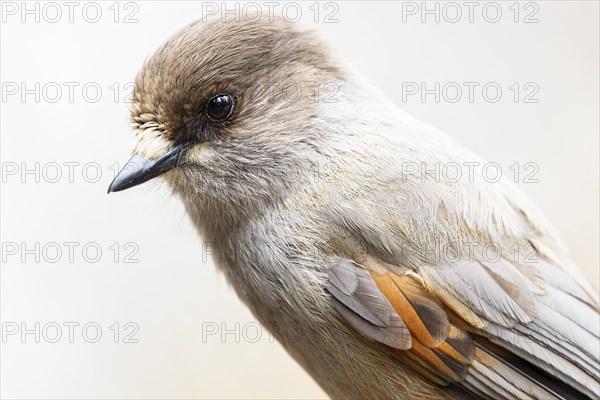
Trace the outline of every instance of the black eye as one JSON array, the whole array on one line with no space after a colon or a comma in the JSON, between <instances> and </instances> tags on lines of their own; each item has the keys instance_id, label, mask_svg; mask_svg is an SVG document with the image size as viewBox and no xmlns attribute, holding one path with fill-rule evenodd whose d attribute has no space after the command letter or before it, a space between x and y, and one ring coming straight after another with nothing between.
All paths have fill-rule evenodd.
<instances>
[{"instance_id":1,"label":"black eye","mask_svg":"<svg viewBox=\"0 0 600 400\"><path fill-rule=\"evenodd\" d=\"M231 116L233 112L234 108L234 100L232 96L226 93L221 93L214 96L208 101L207 108L206 112L209 119L214 122L220 122L225 120Z\"/></svg>"}]
</instances>

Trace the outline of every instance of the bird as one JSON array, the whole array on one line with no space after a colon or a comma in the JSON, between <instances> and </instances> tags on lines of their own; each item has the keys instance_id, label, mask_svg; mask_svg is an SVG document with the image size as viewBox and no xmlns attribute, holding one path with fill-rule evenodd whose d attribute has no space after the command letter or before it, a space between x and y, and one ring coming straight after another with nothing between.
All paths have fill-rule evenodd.
<instances>
[{"instance_id":1,"label":"bird","mask_svg":"<svg viewBox=\"0 0 600 400\"><path fill-rule=\"evenodd\" d=\"M494 182L481 175L439 176L444 166L486 162L450 136L405 113L358 72L345 64L313 29L278 18L246 20L198 20L175 33L146 60L136 78L130 108L133 134L130 161L109 186L109 193L124 190L158 177L179 197L201 240L213 244L215 264L256 318L333 399L600 399L600 325L598 293L568 254L557 233L533 203L506 177Z\"/></svg>"}]
</instances>

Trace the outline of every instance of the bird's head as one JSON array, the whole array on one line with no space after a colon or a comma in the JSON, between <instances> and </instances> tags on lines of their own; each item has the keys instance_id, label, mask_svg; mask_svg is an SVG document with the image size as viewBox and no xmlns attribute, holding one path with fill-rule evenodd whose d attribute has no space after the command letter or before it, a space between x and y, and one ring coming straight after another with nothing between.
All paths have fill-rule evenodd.
<instances>
[{"instance_id":1,"label":"bird's head","mask_svg":"<svg viewBox=\"0 0 600 400\"><path fill-rule=\"evenodd\" d=\"M159 176L164 177L185 200L197 202L199 207L251 209L261 201L273 201L290 189L294 181L289 175L297 176L304 163L323 150L319 148L321 136L328 130L319 128L325 124L327 84L330 92L343 82L342 72L331 59L324 44L309 31L282 20L258 20L241 22L231 21L194 22L173 36L146 61L135 81L131 114L134 130L132 158L111 184L109 192L124 190Z\"/></svg>"}]
</instances>

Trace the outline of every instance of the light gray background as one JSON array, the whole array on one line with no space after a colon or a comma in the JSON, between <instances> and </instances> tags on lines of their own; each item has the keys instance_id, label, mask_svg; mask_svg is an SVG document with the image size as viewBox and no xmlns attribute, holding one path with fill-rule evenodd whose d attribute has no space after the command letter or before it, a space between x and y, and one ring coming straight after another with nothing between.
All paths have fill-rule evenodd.
<instances>
[{"instance_id":1,"label":"light gray background","mask_svg":"<svg viewBox=\"0 0 600 400\"><path fill-rule=\"evenodd\" d=\"M1 160L5 171L16 163L32 168L35 162L63 164L61 181L54 183L18 175L5 177L1 192L1 241L23 243L29 248L51 242L79 242L73 264L65 253L57 263L6 255L1 270L1 322L46 326L48 338L55 336L50 323L63 325L62 338L55 344L28 334L23 342L19 335L7 336L1 346L1 397L19 398L321 398L325 395L265 331L255 344L256 326L252 316L217 272L211 260L203 261L202 245L179 204L159 183L151 183L126 192L106 196L106 189L114 174L113 163L126 161L129 144L128 107L123 86L132 80L145 58L174 31L202 15L201 2L136 2L138 24L115 23L110 1L101 5L103 16L96 24L82 19L82 1L71 24L65 14L56 24L6 15L1 27L1 81L21 84L79 82L72 104L64 84L62 99L55 103L45 101L55 93L50 92L37 103L31 94L22 102L19 95L9 96L1 105ZM323 15L333 10L320 5L320 23L311 22L314 16L309 3L302 4L303 22L319 30L337 51L401 107L450 134L486 158L502 164L505 174L514 162L538 164L537 183L518 183L556 226L573 256L594 283L598 281L599 39L598 2L536 2L538 23L513 22L512 2L500 3L503 14L498 24L484 21L481 10L485 1L475 11L473 24L464 15L459 23L434 22L432 16L423 24L417 14L402 22L402 4L367 2L338 3L337 23L323 24ZM416 95L402 102L402 83L467 82L497 82L505 92L498 103L485 102L478 91L474 102L420 101ZM508 88L513 82L538 84L537 104L514 103ZM92 241L104 251L100 261L93 264L82 259L81 246ZM87 343L80 328L91 321L102 327L102 338L96 343ZM81 86L94 81L104 90L96 104L83 99ZM234 331L222 338L217 334L202 340L202 327L209 323ZM123 245L128 242L138 243L137 263L123 263ZM138 324L137 343L123 343L124 323ZM91 184L96 169L88 169L84 180L81 166L92 161L103 168L99 181ZM69 183L64 162L78 162L73 181ZM77 322L73 344L69 343L66 322ZM116 264L109 246L118 241L122 249ZM120 322L119 343L114 343L110 325ZM110 88L116 81L121 88L117 103ZM132 10L121 3L119 21ZM521 19L534 9L520 5Z\"/></svg>"}]
</instances>

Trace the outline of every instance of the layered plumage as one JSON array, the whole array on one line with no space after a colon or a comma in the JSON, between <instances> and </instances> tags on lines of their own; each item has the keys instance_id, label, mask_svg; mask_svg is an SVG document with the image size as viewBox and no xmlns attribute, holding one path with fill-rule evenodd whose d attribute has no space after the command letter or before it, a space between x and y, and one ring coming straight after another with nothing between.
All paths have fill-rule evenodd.
<instances>
[{"instance_id":1,"label":"layered plumage","mask_svg":"<svg viewBox=\"0 0 600 400\"><path fill-rule=\"evenodd\" d=\"M418 371L425 377L443 386L453 383L466 387L473 392L494 398L517 399L529 398L550 399L579 399L584 395L555 382L554 375L593 399L596 395L598 368L598 327L599 321L590 298L577 306L590 308L589 320L579 322L566 312L553 311L552 319L544 318L547 308L537 296L558 300L553 294L534 295L528 285L533 285L512 263L502 260L486 265L460 261L456 263L418 275L411 272L401 275L390 272L382 274L375 273L345 259L331 257L328 261L330 265L328 290L333 296L334 306L350 325L366 336L385 346L390 353ZM506 347L525 360L506 354ZM555 363L558 359L565 370L558 370ZM549 374L536 372L533 364ZM555 320L550 328L547 321ZM501 273L510 270L509 274Z\"/></svg>"}]
</instances>

